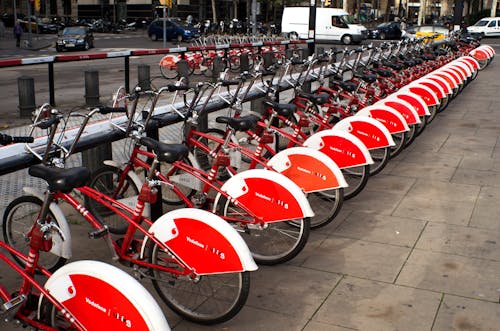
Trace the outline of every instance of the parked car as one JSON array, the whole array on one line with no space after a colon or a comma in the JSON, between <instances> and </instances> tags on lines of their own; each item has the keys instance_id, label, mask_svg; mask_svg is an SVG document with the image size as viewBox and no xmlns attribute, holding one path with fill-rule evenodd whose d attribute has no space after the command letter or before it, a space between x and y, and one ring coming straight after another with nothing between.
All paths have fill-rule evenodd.
<instances>
[{"instance_id":1,"label":"parked car","mask_svg":"<svg viewBox=\"0 0 500 331\"><path fill-rule=\"evenodd\" d=\"M379 39L383 40L388 39L401 39L402 33L400 22L391 21L393 22L388 22L382 23L377 26L373 28L368 29L368 37L374 39Z\"/></svg>"},{"instance_id":2,"label":"parked car","mask_svg":"<svg viewBox=\"0 0 500 331\"><path fill-rule=\"evenodd\" d=\"M42 18L34 16L32 16L28 19L24 19L19 21L24 31L29 31L29 26L31 23L31 28L33 33L54 33L54 34L58 32L58 26L55 24L51 23L50 19L46 18Z\"/></svg>"},{"instance_id":3,"label":"parked car","mask_svg":"<svg viewBox=\"0 0 500 331\"><path fill-rule=\"evenodd\" d=\"M175 39L180 42L180 41L187 40L200 37L200 30L192 26L182 24L179 20L165 19L166 33L166 40L169 41ZM163 39L163 20L161 17L160 19L156 19L149 25L148 32L148 36L154 41L158 40Z\"/></svg>"},{"instance_id":4,"label":"parked car","mask_svg":"<svg viewBox=\"0 0 500 331\"><path fill-rule=\"evenodd\" d=\"M500 17L490 17L481 19L472 26L467 27L467 32L472 34L484 36L500 36Z\"/></svg>"},{"instance_id":5,"label":"parked car","mask_svg":"<svg viewBox=\"0 0 500 331\"><path fill-rule=\"evenodd\" d=\"M82 49L87 50L94 47L94 38L92 33L88 27L82 26L73 26L71 27L66 27L59 36L56 45L56 49L59 53L64 50L75 49Z\"/></svg>"}]
</instances>

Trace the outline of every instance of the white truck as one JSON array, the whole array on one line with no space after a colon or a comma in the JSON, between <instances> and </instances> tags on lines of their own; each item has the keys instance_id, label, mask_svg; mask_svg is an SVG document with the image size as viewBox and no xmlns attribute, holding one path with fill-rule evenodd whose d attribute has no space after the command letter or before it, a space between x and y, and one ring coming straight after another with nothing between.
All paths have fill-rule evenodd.
<instances>
[{"instance_id":1,"label":"white truck","mask_svg":"<svg viewBox=\"0 0 500 331\"><path fill-rule=\"evenodd\" d=\"M344 44L359 43L367 38L367 30L363 25L350 23L350 17L348 13L342 9L334 8L316 8L315 38L318 40L331 41L339 41ZM282 21L282 33L302 39L312 38L309 32L309 7L285 7L283 12Z\"/></svg>"}]
</instances>

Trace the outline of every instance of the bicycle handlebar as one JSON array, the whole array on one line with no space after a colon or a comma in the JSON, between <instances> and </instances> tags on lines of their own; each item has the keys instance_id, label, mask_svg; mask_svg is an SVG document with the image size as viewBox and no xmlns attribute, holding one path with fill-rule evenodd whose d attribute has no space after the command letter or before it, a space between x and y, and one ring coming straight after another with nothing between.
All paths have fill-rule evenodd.
<instances>
[{"instance_id":1,"label":"bicycle handlebar","mask_svg":"<svg viewBox=\"0 0 500 331\"><path fill-rule=\"evenodd\" d=\"M34 139L33 137L25 136L13 136L5 134L1 134L0 132L0 145L6 145L14 143L31 143L35 140Z\"/></svg>"}]
</instances>

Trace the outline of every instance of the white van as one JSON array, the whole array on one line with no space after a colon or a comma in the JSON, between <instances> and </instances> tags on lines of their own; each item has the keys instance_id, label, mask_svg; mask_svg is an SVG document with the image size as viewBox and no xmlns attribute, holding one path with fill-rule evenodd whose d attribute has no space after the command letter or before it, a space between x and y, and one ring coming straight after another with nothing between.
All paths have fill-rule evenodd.
<instances>
[{"instance_id":1,"label":"white van","mask_svg":"<svg viewBox=\"0 0 500 331\"><path fill-rule=\"evenodd\" d=\"M334 41L339 41L345 44L358 43L367 38L367 29L363 26L359 24L350 24L350 17L347 12L342 9L334 8L316 8L316 15L315 35L317 40ZM282 18L282 33L304 39L310 38L309 33L309 7L285 7Z\"/></svg>"},{"instance_id":2,"label":"white van","mask_svg":"<svg viewBox=\"0 0 500 331\"><path fill-rule=\"evenodd\" d=\"M471 26L467 27L467 32L474 34L479 34L483 36L500 36L500 17L491 17L487 18L483 18Z\"/></svg>"}]
</instances>

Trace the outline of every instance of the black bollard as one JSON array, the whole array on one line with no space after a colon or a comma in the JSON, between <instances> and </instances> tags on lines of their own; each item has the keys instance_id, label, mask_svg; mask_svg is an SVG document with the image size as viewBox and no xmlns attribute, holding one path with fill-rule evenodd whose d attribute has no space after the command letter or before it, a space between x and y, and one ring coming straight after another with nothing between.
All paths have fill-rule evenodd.
<instances>
[{"instance_id":1,"label":"black bollard","mask_svg":"<svg viewBox=\"0 0 500 331\"><path fill-rule=\"evenodd\" d=\"M27 117L31 117L33 112L36 108L35 97L34 80L32 77L22 76L18 78L18 87L19 103L20 117L22 118Z\"/></svg>"},{"instance_id":2,"label":"black bollard","mask_svg":"<svg viewBox=\"0 0 500 331\"><path fill-rule=\"evenodd\" d=\"M138 67L138 86L144 91L149 90L151 89L150 80L150 66L146 64L139 64Z\"/></svg>"},{"instance_id":3,"label":"black bollard","mask_svg":"<svg viewBox=\"0 0 500 331\"><path fill-rule=\"evenodd\" d=\"M103 165L103 161L112 159L112 145L109 141L108 143L104 143L99 145L95 147L81 152L82 160L82 166L89 168L89 170L94 171L102 167Z\"/></svg>"},{"instance_id":4,"label":"black bollard","mask_svg":"<svg viewBox=\"0 0 500 331\"><path fill-rule=\"evenodd\" d=\"M96 106L100 104L99 95L99 78L98 71L85 71L85 95L86 105L91 107Z\"/></svg>"},{"instance_id":5,"label":"black bollard","mask_svg":"<svg viewBox=\"0 0 500 331\"><path fill-rule=\"evenodd\" d=\"M187 61L183 59L182 59L177 62L177 67L178 77L184 77L187 81L189 78L189 65Z\"/></svg>"},{"instance_id":6,"label":"black bollard","mask_svg":"<svg viewBox=\"0 0 500 331\"><path fill-rule=\"evenodd\" d=\"M294 54L294 50L289 48L285 50L285 57L286 59L290 59L292 58Z\"/></svg>"}]
</instances>

